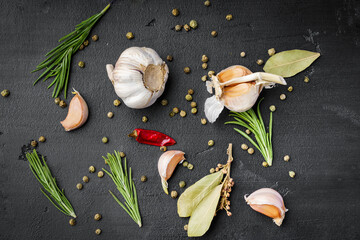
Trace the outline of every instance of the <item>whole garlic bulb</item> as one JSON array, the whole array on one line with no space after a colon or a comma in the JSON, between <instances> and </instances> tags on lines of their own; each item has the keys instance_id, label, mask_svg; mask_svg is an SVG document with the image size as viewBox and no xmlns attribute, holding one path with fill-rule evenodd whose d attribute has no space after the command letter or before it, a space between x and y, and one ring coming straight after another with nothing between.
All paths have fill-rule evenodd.
<instances>
[{"instance_id":1,"label":"whole garlic bulb","mask_svg":"<svg viewBox=\"0 0 360 240\"><path fill-rule=\"evenodd\" d=\"M153 49L144 47L130 47L123 52L116 63L115 67L111 64L106 65L108 76L114 87L116 93L128 107L138 109L146 108L153 104L157 98L161 96L165 88L168 77L169 70L167 65Z\"/></svg>"},{"instance_id":2,"label":"whole garlic bulb","mask_svg":"<svg viewBox=\"0 0 360 240\"><path fill-rule=\"evenodd\" d=\"M244 66L236 65L227 68L223 70L215 76L211 76L211 81L206 82L207 89L209 93L213 93L213 87L215 90L215 95L207 99L205 103L205 115L211 123L216 121L216 120L222 111L224 106L230 110L238 112L243 112L248 110L255 104L258 97L263 88L272 88L276 83L286 85L286 81L280 76L268 73L261 72L253 73Z\"/></svg>"}]
</instances>

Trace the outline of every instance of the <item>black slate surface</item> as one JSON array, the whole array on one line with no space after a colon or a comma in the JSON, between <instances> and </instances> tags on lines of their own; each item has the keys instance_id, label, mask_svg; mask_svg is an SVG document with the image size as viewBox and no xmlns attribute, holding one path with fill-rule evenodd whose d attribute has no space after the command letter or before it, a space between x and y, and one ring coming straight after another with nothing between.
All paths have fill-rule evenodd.
<instances>
[{"instance_id":1,"label":"black slate surface","mask_svg":"<svg viewBox=\"0 0 360 240\"><path fill-rule=\"evenodd\" d=\"M161 153L157 147L141 145L126 136L136 127L158 130L168 134L179 142L168 149L180 149L186 152L188 161L196 165L192 171L179 166L169 182L170 189L179 191L178 182L183 179L189 185L208 173L208 169L226 160L227 143L234 143L234 159L232 175L236 183L231 196L232 218L222 212L217 215L203 239L360 239L358 219L360 215L359 197L360 113L359 106L360 2L355 0L333 1L264 1L211 1L211 7L205 7L202 1L117 1L91 32L99 35L99 40L74 56L69 87L73 87L82 93L90 108L90 115L87 124L74 132L65 132L59 122L65 118L68 109L61 109L54 104L46 83L32 84L39 74L29 74L43 58L44 54L55 46L58 39L72 30L75 25L99 11L108 3L104 0L94 1L31 1L0 1L0 88L11 90L9 98L0 98L0 185L1 210L0 239L187 239L183 227L188 221L177 216L176 201L163 193L157 170L157 161ZM263 92L262 112L267 123L268 107L273 104L277 107L274 117L274 165L270 168L262 168L262 155L257 151L252 156L240 150L240 144L246 141L230 127L222 124L229 119L225 110L215 124L200 125L200 118L204 117L203 104L208 95L200 77L208 72L201 68L201 57L204 53L210 58L208 70L218 71L232 65L241 64L256 72L263 69L255 64L257 58L267 59L267 49L274 47L277 51L300 49L320 52L322 56L307 70L287 80L295 89L289 94L284 85ZM152 107L140 110L129 109L123 104L116 109L112 104L116 96L106 74L105 63L114 64L122 51L131 46L144 46L154 48L164 60L169 53L174 56L173 62L169 63L170 75L163 98L168 99L170 104L164 108L158 100ZM143 227L139 228L114 201L107 190L116 190L108 175L101 180L87 170L91 164L99 169L105 166L101 156L114 150L126 151L138 191ZM47 138L46 143L39 144L38 151L47 157L48 163L60 186L64 188L78 215L77 226L71 227L68 223L69 218L56 210L40 192L38 183L30 172L27 162L18 160L22 146L43 135ZM282 193L288 211L282 227L275 226L270 219L250 209L243 200L243 195L263 187L271 187ZM170 109L176 106L190 112L190 106L183 98L190 87L195 90L194 99L198 104L199 113L182 119L178 116L169 119ZM176 32L171 29L176 25L186 23L195 18L199 24L198 30ZM91 178L82 191L78 191L75 186L85 174ZM181 11L179 17L172 17L171 10L176 7ZM131 42L124 37L129 30L136 36ZM104 218L98 222L93 220L94 213L101 213ZM185 75L182 70L186 65L192 68L191 74ZM75 65L81 60L87 64L83 70ZM287 164L281 158L288 153L292 157ZM148 175L148 182L140 183L140 175ZM288 170L297 172L294 180L288 176ZM107 111L114 111L114 119L106 118ZM103 136L110 138L107 145L100 143ZM100 227L104 232L98 237L93 232ZM281 102L278 96L285 92L288 98ZM149 123L140 122L143 115L149 116ZM234 16L233 21L226 21L225 16L230 13ZM213 30L218 31L218 37L212 38L209 33ZM215 142L214 147L208 148L207 143L212 138ZM305 75L310 77L310 83L302 82ZM246 58L240 58L240 51L247 52Z\"/></svg>"}]
</instances>

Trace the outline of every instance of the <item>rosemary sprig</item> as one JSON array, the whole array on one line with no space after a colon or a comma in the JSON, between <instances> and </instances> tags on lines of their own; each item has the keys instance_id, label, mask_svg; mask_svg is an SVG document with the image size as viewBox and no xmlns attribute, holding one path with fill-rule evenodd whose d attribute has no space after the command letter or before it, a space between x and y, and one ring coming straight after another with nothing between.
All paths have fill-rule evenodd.
<instances>
[{"instance_id":1,"label":"rosemary sprig","mask_svg":"<svg viewBox=\"0 0 360 240\"><path fill-rule=\"evenodd\" d=\"M229 121L224 124L234 124L242 126L250 130L254 134L256 142L247 134L237 128L233 129L238 132L252 143L262 154L265 160L270 167L272 164L273 156L272 143L271 138L272 140L272 112L270 112L269 130L268 133L266 132L265 125L261 116L260 108L260 104L263 98L258 102L257 109L257 115L253 109L251 109L245 112L237 112L231 111L231 114L228 116L233 116L236 121Z\"/></svg>"},{"instance_id":2,"label":"rosemary sprig","mask_svg":"<svg viewBox=\"0 0 360 240\"><path fill-rule=\"evenodd\" d=\"M103 16L110 6L109 3L101 12L94 15L76 26L74 31L61 38L58 42L63 42L50 51L45 55L46 59L37 66L32 72L36 72L40 70L45 69L45 70L38 78L33 85L35 85L42 77L45 82L48 78L55 77L52 83L47 87L49 88L55 85L53 92L52 97L58 97L62 90L64 89L64 97L66 98L70 72L72 54L73 55L76 53L88 36L92 28L101 17Z\"/></svg>"},{"instance_id":3,"label":"rosemary sprig","mask_svg":"<svg viewBox=\"0 0 360 240\"><path fill-rule=\"evenodd\" d=\"M125 204L121 203L119 199L109 190L110 193L116 201L129 215L141 228L142 224L139 210L136 189L134 183L132 179L131 168L127 169L126 157L124 160L124 166L123 168L121 158L119 152L115 151L114 150L115 154L107 153L107 158L103 156L103 157L108 164L110 168L111 173L104 169L103 169L111 178L117 187L118 190L121 194L125 200Z\"/></svg>"},{"instance_id":4,"label":"rosemary sprig","mask_svg":"<svg viewBox=\"0 0 360 240\"><path fill-rule=\"evenodd\" d=\"M50 170L47 165L43 156L41 161L35 149L34 148L33 153L27 153L26 156L29 162L30 168L36 178L48 193L47 195L44 190L40 188L41 191L50 201L58 210L67 215L76 218L74 210L71 204L66 197L64 193L64 190L60 190L57 184L55 179L52 175Z\"/></svg>"}]
</instances>

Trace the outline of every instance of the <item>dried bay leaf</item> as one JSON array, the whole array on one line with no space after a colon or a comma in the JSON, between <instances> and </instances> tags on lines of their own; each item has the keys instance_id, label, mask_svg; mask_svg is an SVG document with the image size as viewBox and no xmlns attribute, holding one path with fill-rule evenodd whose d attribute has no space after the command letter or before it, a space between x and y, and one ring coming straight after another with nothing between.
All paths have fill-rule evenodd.
<instances>
[{"instance_id":1,"label":"dried bay leaf","mask_svg":"<svg viewBox=\"0 0 360 240\"><path fill-rule=\"evenodd\" d=\"M180 217L189 217L195 209L205 196L209 194L209 193L213 189L218 185L219 185L223 177L223 173L220 171L215 173L207 175L185 190L181 195L178 200L177 205L178 209L178 213Z\"/></svg>"},{"instance_id":2,"label":"dried bay leaf","mask_svg":"<svg viewBox=\"0 0 360 240\"><path fill-rule=\"evenodd\" d=\"M188 226L188 237L197 237L201 236L205 234L209 228L214 217L215 212L219 201L222 188L222 184L214 188L210 192L198 205L193 212L190 218Z\"/></svg>"},{"instance_id":3,"label":"dried bay leaf","mask_svg":"<svg viewBox=\"0 0 360 240\"><path fill-rule=\"evenodd\" d=\"M280 52L274 55L268 59L263 69L265 72L274 74L279 75L283 77L291 77L304 70L312 64L320 55L320 53L303 50L299 50L295 49L296 50L291 50Z\"/></svg>"}]
</instances>

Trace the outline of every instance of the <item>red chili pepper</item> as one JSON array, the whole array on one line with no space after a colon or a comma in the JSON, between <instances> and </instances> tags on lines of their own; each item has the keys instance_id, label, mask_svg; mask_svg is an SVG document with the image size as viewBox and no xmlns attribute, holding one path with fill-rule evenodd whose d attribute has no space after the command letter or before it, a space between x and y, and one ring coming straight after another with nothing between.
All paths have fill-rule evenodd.
<instances>
[{"instance_id":1,"label":"red chili pepper","mask_svg":"<svg viewBox=\"0 0 360 240\"><path fill-rule=\"evenodd\" d=\"M139 129L135 129L132 133L127 136L132 137L133 137L140 143L151 145L160 146L170 146L175 144L176 142L174 139L160 132L159 132L152 130Z\"/></svg>"}]
</instances>

